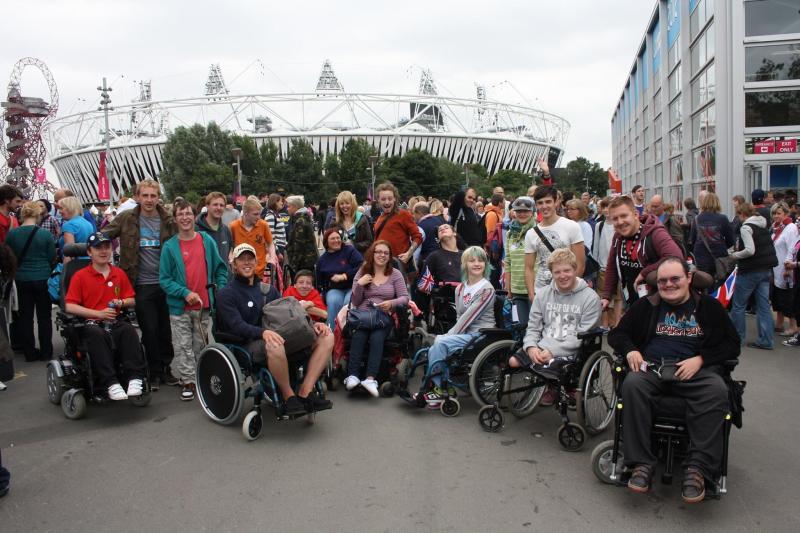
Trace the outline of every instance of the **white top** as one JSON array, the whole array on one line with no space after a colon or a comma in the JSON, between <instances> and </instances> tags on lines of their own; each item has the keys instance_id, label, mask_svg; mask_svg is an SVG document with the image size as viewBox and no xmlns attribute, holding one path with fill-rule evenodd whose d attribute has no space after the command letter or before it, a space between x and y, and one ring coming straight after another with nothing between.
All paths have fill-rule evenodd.
<instances>
[{"instance_id":1,"label":"white top","mask_svg":"<svg viewBox=\"0 0 800 533\"><path fill-rule=\"evenodd\" d=\"M541 224L537 226L548 240L553 249L568 248L573 244L585 242L579 223L560 216L555 223L549 226L545 226ZM535 253L538 267L535 283L536 289L546 286L552 281L552 275L547 266L547 262L550 252L546 245L542 242L536 230L532 229L526 233L525 242L525 254Z\"/></svg>"},{"instance_id":2,"label":"white top","mask_svg":"<svg viewBox=\"0 0 800 533\"><path fill-rule=\"evenodd\" d=\"M784 276L785 269L784 265L784 261L794 261L793 255L794 247L800 237L800 233L796 224L790 222L783 230L780 235L774 242L775 249L778 260L778 265L773 267L774 285L781 289L788 289L787 280Z\"/></svg>"}]
</instances>

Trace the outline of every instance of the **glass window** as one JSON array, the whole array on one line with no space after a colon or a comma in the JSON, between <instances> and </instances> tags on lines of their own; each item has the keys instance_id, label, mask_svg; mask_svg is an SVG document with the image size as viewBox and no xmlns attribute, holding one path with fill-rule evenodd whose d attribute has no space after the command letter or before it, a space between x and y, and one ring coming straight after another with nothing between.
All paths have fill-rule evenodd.
<instances>
[{"instance_id":1,"label":"glass window","mask_svg":"<svg viewBox=\"0 0 800 533\"><path fill-rule=\"evenodd\" d=\"M676 211L682 211L682 195L683 185L674 185L669 188L668 197L664 200L670 203L675 207Z\"/></svg>"},{"instance_id":2,"label":"glass window","mask_svg":"<svg viewBox=\"0 0 800 533\"><path fill-rule=\"evenodd\" d=\"M745 104L746 108L745 121L745 127L766 127L795 125L800 124L800 91L766 91L745 93Z\"/></svg>"},{"instance_id":3,"label":"glass window","mask_svg":"<svg viewBox=\"0 0 800 533\"><path fill-rule=\"evenodd\" d=\"M746 81L751 82L782 80L800 79L800 43L763 46L753 46L745 49L745 66L746 72L745 77Z\"/></svg>"},{"instance_id":4,"label":"glass window","mask_svg":"<svg viewBox=\"0 0 800 533\"><path fill-rule=\"evenodd\" d=\"M711 64L699 75L695 79L691 85L691 89L692 109L696 109L704 105L715 97L714 64Z\"/></svg>"},{"instance_id":5,"label":"glass window","mask_svg":"<svg viewBox=\"0 0 800 533\"><path fill-rule=\"evenodd\" d=\"M682 183L683 179L682 161L682 157L677 157L670 160L670 183Z\"/></svg>"},{"instance_id":6,"label":"glass window","mask_svg":"<svg viewBox=\"0 0 800 533\"><path fill-rule=\"evenodd\" d=\"M654 170L654 177L655 177L654 181L656 185L660 185L663 184L663 165L659 163L659 164L655 165Z\"/></svg>"},{"instance_id":7,"label":"glass window","mask_svg":"<svg viewBox=\"0 0 800 533\"><path fill-rule=\"evenodd\" d=\"M713 58L714 54L714 25L710 24L700 37L691 48L691 66L693 75L701 69L707 62Z\"/></svg>"},{"instance_id":8,"label":"glass window","mask_svg":"<svg viewBox=\"0 0 800 533\"><path fill-rule=\"evenodd\" d=\"M772 35L800 33L800 13L796 2L784 0L762 0L744 2L745 12L745 36Z\"/></svg>"},{"instance_id":9,"label":"glass window","mask_svg":"<svg viewBox=\"0 0 800 533\"><path fill-rule=\"evenodd\" d=\"M714 138L715 134L715 105L711 105L694 115L692 119L692 144L697 144L705 142L706 140Z\"/></svg>"},{"instance_id":10,"label":"glass window","mask_svg":"<svg viewBox=\"0 0 800 533\"><path fill-rule=\"evenodd\" d=\"M715 93L716 95L715 86L715 64L710 64L705 71L706 78L707 98L708 101L715 99Z\"/></svg>"},{"instance_id":11,"label":"glass window","mask_svg":"<svg viewBox=\"0 0 800 533\"><path fill-rule=\"evenodd\" d=\"M695 181L707 180L715 176L715 144L710 144L692 152L693 162L692 180Z\"/></svg>"},{"instance_id":12,"label":"glass window","mask_svg":"<svg viewBox=\"0 0 800 533\"><path fill-rule=\"evenodd\" d=\"M654 156L655 162L660 162L663 156L663 141L660 139L655 142L654 147Z\"/></svg>"},{"instance_id":13,"label":"glass window","mask_svg":"<svg viewBox=\"0 0 800 533\"><path fill-rule=\"evenodd\" d=\"M677 155L681 153L683 148L682 144L683 138L682 126L679 126L670 132L670 156Z\"/></svg>"},{"instance_id":14,"label":"glass window","mask_svg":"<svg viewBox=\"0 0 800 533\"><path fill-rule=\"evenodd\" d=\"M668 70L670 71L680 62L681 58L681 48L677 42L669 49L668 60Z\"/></svg>"},{"instance_id":15,"label":"glass window","mask_svg":"<svg viewBox=\"0 0 800 533\"><path fill-rule=\"evenodd\" d=\"M669 107L670 123L670 128L681 122L682 118L682 97L679 95L676 99L671 102Z\"/></svg>"},{"instance_id":16,"label":"glass window","mask_svg":"<svg viewBox=\"0 0 800 533\"><path fill-rule=\"evenodd\" d=\"M681 69L675 69L668 79L669 91L669 98L671 99L681 92Z\"/></svg>"},{"instance_id":17,"label":"glass window","mask_svg":"<svg viewBox=\"0 0 800 533\"><path fill-rule=\"evenodd\" d=\"M655 94L653 100L653 110L654 114L658 114L662 112L662 107L661 90L659 89Z\"/></svg>"},{"instance_id":18,"label":"glass window","mask_svg":"<svg viewBox=\"0 0 800 533\"><path fill-rule=\"evenodd\" d=\"M663 134L662 123L662 115L658 115L655 120L654 123L654 136L657 140L661 138Z\"/></svg>"},{"instance_id":19,"label":"glass window","mask_svg":"<svg viewBox=\"0 0 800 533\"><path fill-rule=\"evenodd\" d=\"M650 141L649 128L645 127L643 130L643 142L644 146L648 146L650 143Z\"/></svg>"}]
</instances>

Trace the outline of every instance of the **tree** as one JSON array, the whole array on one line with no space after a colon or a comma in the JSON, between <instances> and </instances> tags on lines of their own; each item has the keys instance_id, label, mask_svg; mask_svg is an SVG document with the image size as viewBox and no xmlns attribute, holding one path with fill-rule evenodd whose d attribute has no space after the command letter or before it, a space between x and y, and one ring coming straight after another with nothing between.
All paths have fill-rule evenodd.
<instances>
[{"instance_id":1,"label":"tree","mask_svg":"<svg viewBox=\"0 0 800 533\"><path fill-rule=\"evenodd\" d=\"M275 166L275 175L277 184L286 190L296 194L305 195L307 200L316 201L327 201L326 195L331 194L331 188L333 184L324 179L322 171L323 165L321 157L315 153L312 146L308 141L301 139L293 142L288 151L285 161Z\"/></svg>"},{"instance_id":2,"label":"tree","mask_svg":"<svg viewBox=\"0 0 800 533\"><path fill-rule=\"evenodd\" d=\"M487 186L481 191L484 196L490 196L493 188L499 186L503 188L506 195L513 196L525 195L532 182L532 177L528 174L512 169L502 169L486 180Z\"/></svg>"},{"instance_id":3,"label":"tree","mask_svg":"<svg viewBox=\"0 0 800 533\"><path fill-rule=\"evenodd\" d=\"M376 155L376 150L364 139L351 139L345 144L338 157L340 163L338 179L333 182L338 183L341 190L349 190L354 193L360 198L365 197L371 182L371 172L369 164L369 160L370 156Z\"/></svg>"},{"instance_id":4,"label":"tree","mask_svg":"<svg viewBox=\"0 0 800 533\"><path fill-rule=\"evenodd\" d=\"M555 183L559 190L566 192L572 192L578 195L587 190L587 179L588 181L588 193L593 194L604 195L608 188L608 184L607 171L602 168L597 162L592 163L587 159L583 157L578 157L574 160L569 162L563 171L558 173L555 179Z\"/></svg>"}]
</instances>

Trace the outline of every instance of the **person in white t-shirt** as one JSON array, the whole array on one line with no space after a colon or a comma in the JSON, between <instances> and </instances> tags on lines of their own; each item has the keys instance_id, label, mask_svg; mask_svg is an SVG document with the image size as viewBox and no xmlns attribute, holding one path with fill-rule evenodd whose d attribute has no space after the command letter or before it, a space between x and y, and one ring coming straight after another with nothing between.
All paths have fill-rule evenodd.
<instances>
[{"instance_id":1,"label":"person in white t-shirt","mask_svg":"<svg viewBox=\"0 0 800 533\"><path fill-rule=\"evenodd\" d=\"M580 226L575 222L566 218L559 216L556 210L557 192L553 186L543 186L536 189L534 197L537 210L542 216L541 222L525 235L525 276L529 299L533 301L535 290L548 286L552 279L552 275L547 265L547 260L552 250L563 248L568 248L575 254L577 261L577 275L582 277L585 266L585 259L584 238ZM538 263L538 270L534 273L534 268ZM542 241L541 233L547 242Z\"/></svg>"}]
</instances>

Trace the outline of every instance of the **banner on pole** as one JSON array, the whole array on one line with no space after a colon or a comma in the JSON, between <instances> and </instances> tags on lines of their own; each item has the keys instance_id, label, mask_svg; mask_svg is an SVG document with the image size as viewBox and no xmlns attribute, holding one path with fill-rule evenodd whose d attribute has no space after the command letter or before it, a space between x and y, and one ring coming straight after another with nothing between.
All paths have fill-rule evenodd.
<instances>
[{"instance_id":1,"label":"banner on pole","mask_svg":"<svg viewBox=\"0 0 800 533\"><path fill-rule=\"evenodd\" d=\"M44 168L36 168L34 171L35 176L35 180L37 184L41 184L46 183L46 169Z\"/></svg>"},{"instance_id":2,"label":"banner on pole","mask_svg":"<svg viewBox=\"0 0 800 533\"><path fill-rule=\"evenodd\" d=\"M98 176L97 199L100 201L109 201L110 199L109 182L107 177L106 164L106 152L102 151L100 154L100 163Z\"/></svg>"}]
</instances>

